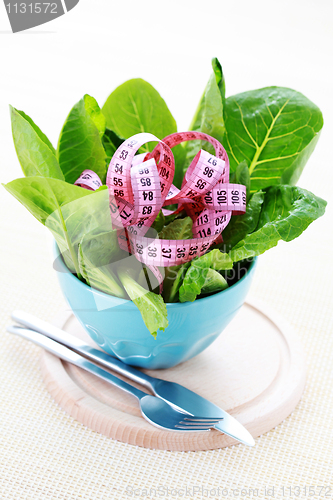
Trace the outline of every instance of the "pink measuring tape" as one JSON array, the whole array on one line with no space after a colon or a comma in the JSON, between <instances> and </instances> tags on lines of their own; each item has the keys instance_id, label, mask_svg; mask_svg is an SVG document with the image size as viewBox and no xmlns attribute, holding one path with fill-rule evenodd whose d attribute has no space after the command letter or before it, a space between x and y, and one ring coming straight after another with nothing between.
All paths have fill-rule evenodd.
<instances>
[{"instance_id":1,"label":"pink measuring tape","mask_svg":"<svg viewBox=\"0 0 333 500\"><path fill-rule=\"evenodd\" d=\"M231 215L243 214L246 210L246 187L238 184L229 184L229 159L223 146L214 138L201 132L184 132L169 135L161 141L150 133L140 133L128 139L117 149L110 162L106 182L109 190L111 219L114 228L118 230L118 238L120 246L136 256L138 260L151 268L157 277L159 272L155 266L168 267L182 264L204 254L216 239L221 237L221 233L230 221ZM179 209L184 209L193 222L193 238L184 240L169 240L146 237L147 229L152 225L161 208L166 215L173 212L162 207L177 203ZM214 146L215 156L201 149L191 163L185 175L181 189L176 188L172 183L175 169L174 159L171 148L183 142L192 140L201 140L209 142ZM98 189L102 184L97 174L89 170L85 170L74 184L89 189ZM136 155L141 145L152 141L158 143L152 152Z\"/></svg>"}]
</instances>

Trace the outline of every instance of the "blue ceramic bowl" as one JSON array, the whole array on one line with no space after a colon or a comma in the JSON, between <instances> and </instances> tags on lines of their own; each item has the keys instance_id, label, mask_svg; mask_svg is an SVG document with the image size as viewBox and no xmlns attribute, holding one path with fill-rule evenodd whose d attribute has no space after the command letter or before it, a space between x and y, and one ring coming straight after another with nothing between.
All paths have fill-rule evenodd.
<instances>
[{"instance_id":1,"label":"blue ceramic bowl","mask_svg":"<svg viewBox=\"0 0 333 500\"><path fill-rule=\"evenodd\" d=\"M56 268L61 289L69 305L78 320L93 340L104 350L111 355L120 358L124 363L149 369L160 369L172 367L197 355L209 346L220 334L235 315L244 302L250 286L256 265L256 259L252 262L248 271L240 280L226 290L190 303L167 303L169 325L164 332L159 330L156 341L146 328L139 311L132 301L118 298L91 288L83 283L72 274L65 265L56 244L54 250L57 261Z\"/></svg>"}]
</instances>

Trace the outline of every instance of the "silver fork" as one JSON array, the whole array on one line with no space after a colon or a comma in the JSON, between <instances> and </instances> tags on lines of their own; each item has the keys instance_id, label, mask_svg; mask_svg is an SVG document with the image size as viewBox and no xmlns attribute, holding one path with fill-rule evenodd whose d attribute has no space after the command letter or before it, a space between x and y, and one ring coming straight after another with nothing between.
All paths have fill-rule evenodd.
<instances>
[{"instance_id":1,"label":"silver fork","mask_svg":"<svg viewBox=\"0 0 333 500\"><path fill-rule=\"evenodd\" d=\"M62 359L75 365L95 375L109 383L135 396L139 401L141 413L146 420L157 427L167 430L174 431L200 431L200 432L209 430L221 420L221 417L213 418L187 415L177 410L161 399L155 396L149 395L94 364L65 346L35 331L16 326L8 326L6 331L13 333L33 342L43 348Z\"/></svg>"}]
</instances>

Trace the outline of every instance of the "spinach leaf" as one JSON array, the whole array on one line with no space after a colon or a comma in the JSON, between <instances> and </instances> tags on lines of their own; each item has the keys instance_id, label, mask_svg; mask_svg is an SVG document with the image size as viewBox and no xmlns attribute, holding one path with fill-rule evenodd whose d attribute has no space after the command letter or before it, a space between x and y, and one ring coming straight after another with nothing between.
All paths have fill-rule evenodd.
<instances>
[{"instance_id":1,"label":"spinach leaf","mask_svg":"<svg viewBox=\"0 0 333 500\"><path fill-rule=\"evenodd\" d=\"M22 111L15 109L16 113L18 113L23 118L27 121L28 121L39 137L49 148L53 153L55 156L56 152L52 144L47 137L29 116ZM14 110L14 108L10 107L11 110Z\"/></svg>"},{"instance_id":2,"label":"spinach leaf","mask_svg":"<svg viewBox=\"0 0 333 500\"><path fill-rule=\"evenodd\" d=\"M103 130L101 115L97 103L91 96L85 95L71 110L65 122L59 138L57 151L60 167L64 175L66 181L73 184L85 169L89 169L95 172L104 184L106 176L106 155L100 135ZM95 124L97 123L99 128Z\"/></svg>"},{"instance_id":3,"label":"spinach leaf","mask_svg":"<svg viewBox=\"0 0 333 500\"><path fill-rule=\"evenodd\" d=\"M110 94L103 107L102 110L106 118L107 126L110 129L118 136L127 138L135 134L142 132L148 132L154 134L157 138L162 139L168 135L177 131L177 125L165 102L157 91L147 82L141 79L132 79L121 85ZM176 186L180 188L183 177L183 166L185 159L185 151L182 145L177 145L172 150L175 161L175 174L173 182ZM154 143L149 143L140 148L140 152L146 152L151 151L155 145Z\"/></svg>"},{"instance_id":4,"label":"spinach leaf","mask_svg":"<svg viewBox=\"0 0 333 500\"><path fill-rule=\"evenodd\" d=\"M232 216L229 223L223 232L223 243L219 247L225 252L227 252L234 247L237 243L255 230L258 224L259 219L263 202L264 202L264 191L259 191L252 195L247 205L245 214L234 216Z\"/></svg>"},{"instance_id":5,"label":"spinach leaf","mask_svg":"<svg viewBox=\"0 0 333 500\"><path fill-rule=\"evenodd\" d=\"M112 157L118 148L124 141L125 139L118 137L116 133L111 130L107 128L106 128L104 134L102 138L102 142L105 150L106 156L106 160L107 166L108 166L112 158Z\"/></svg>"},{"instance_id":6,"label":"spinach leaf","mask_svg":"<svg viewBox=\"0 0 333 500\"><path fill-rule=\"evenodd\" d=\"M12 129L15 149L23 171L26 176L41 176L64 180L64 177L60 168L56 157L54 153L54 148L46 137L34 123L30 117L10 106L11 115Z\"/></svg>"},{"instance_id":7,"label":"spinach leaf","mask_svg":"<svg viewBox=\"0 0 333 500\"><path fill-rule=\"evenodd\" d=\"M133 301L140 311L143 320L151 334L156 338L158 329L164 331L168 324L166 306L161 295L158 295L152 292L149 292L138 284L132 277L130 269L120 267L118 270L118 275L120 280L131 300Z\"/></svg>"},{"instance_id":8,"label":"spinach leaf","mask_svg":"<svg viewBox=\"0 0 333 500\"><path fill-rule=\"evenodd\" d=\"M85 108L90 117L98 130L100 137L102 138L106 130L106 120L96 100L90 95L86 94L84 97Z\"/></svg>"},{"instance_id":9,"label":"spinach leaf","mask_svg":"<svg viewBox=\"0 0 333 500\"><path fill-rule=\"evenodd\" d=\"M159 239L176 240L185 239L189 239L193 237L192 229L193 223L191 217L186 217L183 219L176 219L163 228L159 233Z\"/></svg>"},{"instance_id":10,"label":"spinach leaf","mask_svg":"<svg viewBox=\"0 0 333 500\"><path fill-rule=\"evenodd\" d=\"M120 250L117 241L115 233L112 229L109 207L108 189L103 189L91 193L88 198L80 198L72 201L61 208L61 212L56 211L49 216L45 224L53 233L57 241L63 257L67 266L71 269L74 263L70 252L69 254L67 241L62 241L62 220L66 227L68 237L76 257L78 254L78 246L81 241L83 236L86 235L86 241L89 239L92 248L96 254L96 261L94 260L96 266L97 257L101 259L100 265L107 263L116 258Z\"/></svg>"},{"instance_id":11,"label":"spinach leaf","mask_svg":"<svg viewBox=\"0 0 333 500\"><path fill-rule=\"evenodd\" d=\"M228 287L228 284L224 277L218 272L213 269L208 269L206 279L202 288L201 293L204 294L215 293L223 290Z\"/></svg>"},{"instance_id":12,"label":"spinach leaf","mask_svg":"<svg viewBox=\"0 0 333 500\"><path fill-rule=\"evenodd\" d=\"M251 191L255 192L270 185L283 184L295 185L298 180L306 163L314 149L319 137L319 133L323 124L322 114L318 107L301 94L291 89L280 87L270 87L234 95L226 99L224 110L226 133L224 144L229 156L231 170L235 170L236 166L245 159L248 164L251 177Z\"/></svg>"},{"instance_id":13,"label":"spinach leaf","mask_svg":"<svg viewBox=\"0 0 333 500\"><path fill-rule=\"evenodd\" d=\"M171 222L177 219L182 219L186 217L187 215L185 211L185 210L182 209L180 212L171 213L171 214L165 216L165 225L167 225ZM177 210L177 204L173 205L169 205L167 208L170 210Z\"/></svg>"},{"instance_id":14,"label":"spinach leaf","mask_svg":"<svg viewBox=\"0 0 333 500\"><path fill-rule=\"evenodd\" d=\"M225 96L225 81L221 65L216 57L212 60L213 72L207 84L206 88L200 101L190 126L190 130L203 132L214 137L222 143L225 130L223 112ZM186 143L186 161L184 166L183 175L197 152L202 148L213 153L214 149L204 141L190 141Z\"/></svg>"},{"instance_id":15,"label":"spinach leaf","mask_svg":"<svg viewBox=\"0 0 333 500\"><path fill-rule=\"evenodd\" d=\"M52 222L49 227L53 233L59 246L61 252L68 252L68 258L66 263L71 271L76 273L80 278L80 273L76 251L74 249L64 216L64 210L67 205L68 216L75 216L68 207L75 202L85 207L89 206L86 199L91 197L93 192L68 184L63 181L54 179L39 177L27 177L12 181L4 186L7 190L27 208L42 224L47 225L50 220ZM84 224L83 220L80 224Z\"/></svg>"},{"instance_id":16,"label":"spinach leaf","mask_svg":"<svg viewBox=\"0 0 333 500\"><path fill-rule=\"evenodd\" d=\"M174 156L175 164L175 171L173 180L173 184L180 189L182 184L184 173L184 167L186 160L186 153L185 149L182 144L180 144L172 148L172 152Z\"/></svg>"},{"instance_id":17,"label":"spinach leaf","mask_svg":"<svg viewBox=\"0 0 333 500\"><path fill-rule=\"evenodd\" d=\"M81 247L84 254L95 267L106 266L118 261L122 253L118 244L117 231L112 229L110 219L109 221L110 229L107 228L108 222L107 217L105 221L101 217L99 221L104 227L97 225L90 227L90 231L83 236L80 242ZM94 199L94 205L101 205L105 202L98 199L98 204L96 201L96 196ZM86 228L88 230L87 225Z\"/></svg>"},{"instance_id":18,"label":"spinach leaf","mask_svg":"<svg viewBox=\"0 0 333 500\"><path fill-rule=\"evenodd\" d=\"M235 171L230 174L229 182L232 183L241 184L245 186L246 188L246 193L247 201L249 200L250 194L250 185L251 181L250 176L249 169L245 160L244 159L237 167Z\"/></svg>"},{"instance_id":19,"label":"spinach leaf","mask_svg":"<svg viewBox=\"0 0 333 500\"><path fill-rule=\"evenodd\" d=\"M177 131L176 123L165 102L157 91L147 82L141 79L132 79L121 85L112 92L106 101L102 109L106 119L107 126L119 136L127 138L135 134L142 132L149 132L155 135L157 138L162 139L166 136ZM143 150L148 151L148 145L144 145ZM153 147L150 143L149 150L151 151Z\"/></svg>"},{"instance_id":20,"label":"spinach leaf","mask_svg":"<svg viewBox=\"0 0 333 500\"><path fill-rule=\"evenodd\" d=\"M159 232L163 229L165 222L165 217L162 210L160 210L153 223L151 227L158 233Z\"/></svg>"},{"instance_id":21,"label":"spinach leaf","mask_svg":"<svg viewBox=\"0 0 333 500\"><path fill-rule=\"evenodd\" d=\"M102 265L118 257L119 248L115 232L112 228L109 210L108 189L101 189L94 192L67 183L63 181L38 177L29 177L15 180L3 186L17 199L43 224L51 231L56 240L63 258L70 271L81 277L78 260L78 245L85 234L85 247L90 257L94 252L95 266L98 259Z\"/></svg>"},{"instance_id":22,"label":"spinach leaf","mask_svg":"<svg viewBox=\"0 0 333 500\"><path fill-rule=\"evenodd\" d=\"M178 293L181 286L187 270L190 265L190 261L181 265L175 266L170 266L165 269L165 277L163 283L163 291L162 295L166 303L171 303L179 301Z\"/></svg>"},{"instance_id":23,"label":"spinach leaf","mask_svg":"<svg viewBox=\"0 0 333 500\"><path fill-rule=\"evenodd\" d=\"M191 261L191 265L187 271L184 279L179 291L179 296L180 302L184 302L189 301L193 302L200 293L205 285L209 269L222 270L231 269L233 265L232 261L229 255L221 252L217 249L215 249L210 252L198 258Z\"/></svg>"},{"instance_id":24,"label":"spinach leaf","mask_svg":"<svg viewBox=\"0 0 333 500\"><path fill-rule=\"evenodd\" d=\"M115 275L108 264L103 265L99 260L96 254L89 244L92 240L88 238L88 246L84 235L79 246L79 263L80 271L82 276L90 287L100 290L105 293L121 298L128 298ZM105 254L103 254L101 258L105 259ZM111 235L107 233L107 237Z\"/></svg>"},{"instance_id":25,"label":"spinach leaf","mask_svg":"<svg viewBox=\"0 0 333 500\"><path fill-rule=\"evenodd\" d=\"M265 195L258 224L255 231L243 237L229 253L230 258L235 262L261 254L270 248L277 245L279 240L290 241L299 236L309 225L312 222L324 214L326 201L316 196L307 190L292 186L283 185L269 187L264 190Z\"/></svg>"}]
</instances>

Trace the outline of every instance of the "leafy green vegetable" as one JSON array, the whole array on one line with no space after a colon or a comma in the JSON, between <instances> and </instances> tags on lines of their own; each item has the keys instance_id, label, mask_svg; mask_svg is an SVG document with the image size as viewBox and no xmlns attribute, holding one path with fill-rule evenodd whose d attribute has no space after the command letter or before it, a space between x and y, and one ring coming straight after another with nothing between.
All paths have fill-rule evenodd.
<instances>
[{"instance_id":1,"label":"leafy green vegetable","mask_svg":"<svg viewBox=\"0 0 333 500\"><path fill-rule=\"evenodd\" d=\"M106 130L106 121L105 117L100 108L96 100L90 95L86 94L84 97L84 102L85 108L90 117L98 130L100 137L102 138Z\"/></svg>"},{"instance_id":2,"label":"leafy green vegetable","mask_svg":"<svg viewBox=\"0 0 333 500\"><path fill-rule=\"evenodd\" d=\"M106 176L106 154L102 143L101 136L103 129L101 113L96 102L91 96L85 95L71 110L65 122L58 141L58 158L60 167L67 182L73 184L85 169L89 169L95 172L104 184Z\"/></svg>"},{"instance_id":3,"label":"leafy green vegetable","mask_svg":"<svg viewBox=\"0 0 333 500\"><path fill-rule=\"evenodd\" d=\"M185 239L189 239L193 237L192 229L193 223L191 217L186 217L183 219L176 219L163 228L163 230L159 232L159 239L165 239L169 240L173 239L176 240Z\"/></svg>"},{"instance_id":4,"label":"leafy green vegetable","mask_svg":"<svg viewBox=\"0 0 333 500\"><path fill-rule=\"evenodd\" d=\"M324 214L326 203L327 202L304 189L287 185L271 186L264 190L265 194L258 225L255 231L243 237L243 239L236 244L229 253L230 257L234 262L262 254L270 248L277 245L279 240L290 241L299 236L309 225L312 222Z\"/></svg>"},{"instance_id":5,"label":"leafy green vegetable","mask_svg":"<svg viewBox=\"0 0 333 500\"><path fill-rule=\"evenodd\" d=\"M185 276L187 270L191 263L188 262L181 265L175 266L170 266L165 269L165 277L163 283L163 291L162 295L166 303L170 303L177 302L179 298L178 292Z\"/></svg>"},{"instance_id":6,"label":"leafy green vegetable","mask_svg":"<svg viewBox=\"0 0 333 500\"><path fill-rule=\"evenodd\" d=\"M111 228L111 219L103 221L99 218L98 223L104 222L104 228L97 225L93 226L87 234L84 234L80 242L81 247L84 254L91 262L95 267L106 266L121 258L122 254L118 243L117 232ZM99 206L103 204L105 200L98 200L94 198L94 204ZM85 226L85 229L89 230L89 226ZM109 223L110 228L106 227Z\"/></svg>"},{"instance_id":7,"label":"leafy green vegetable","mask_svg":"<svg viewBox=\"0 0 333 500\"><path fill-rule=\"evenodd\" d=\"M160 210L153 223L151 227L157 232L159 232L163 229L165 222L165 217L162 211L163 210Z\"/></svg>"},{"instance_id":8,"label":"leafy green vegetable","mask_svg":"<svg viewBox=\"0 0 333 500\"><path fill-rule=\"evenodd\" d=\"M234 183L243 185L246 187L247 201L249 200L250 194L250 185L251 181L250 176L249 169L245 160L244 159L237 167L235 171L230 174L229 181L230 183Z\"/></svg>"},{"instance_id":9,"label":"leafy green vegetable","mask_svg":"<svg viewBox=\"0 0 333 500\"><path fill-rule=\"evenodd\" d=\"M225 126L224 122L223 111L225 96L225 81L221 65L216 57L212 60L213 72L207 84L206 88L200 101L189 129L195 131L200 131L214 137L222 143L225 131ZM213 147L209 145L204 141L190 141L186 143L186 160L183 173L184 174L197 152L202 148L212 152L214 151Z\"/></svg>"},{"instance_id":10,"label":"leafy green vegetable","mask_svg":"<svg viewBox=\"0 0 333 500\"><path fill-rule=\"evenodd\" d=\"M125 139L119 137L111 130L107 128L106 128L104 134L102 138L102 142L105 149L107 168L112 158L112 157L118 148L124 141Z\"/></svg>"},{"instance_id":11,"label":"leafy green vegetable","mask_svg":"<svg viewBox=\"0 0 333 500\"><path fill-rule=\"evenodd\" d=\"M191 261L191 265L187 271L184 279L179 291L179 296L180 302L184 302L189 301L193 302L201 292L203 287L205 286L209 269L220 270L231 269L233 264L229 255L221 252L217 249L215 249L210 252L198 258Z\"/></svg>"},{"instance_id":12,"label":"leafy green vegetable","mask_svg":"<svg viewBox=\"0 0 333 500\"><path fill-rule=\"evenodd\" d=\"M52 146L46 137L34 123L30 117L10 106L11 115L12 129L15 149L23 171L26 176L42 176L64 180L64 177L60 168Z\"/></svg>"},{"instance_id":13,"label":"leafy green vegetable","mask_svg":"<svg viewBox=\"0 0 333 500\"><path fill-rule=\"evenodd\" d=\"M180 189L181 187L184 171L183 173L183 168L185 163L186 157L186 153L185 149L182 144L180 144L172 148L172 152L174 156L175 162L175 172L173 180L173 184Z\"/></svg>"},{"instance_id":14,"label":"leafy green vegetable","mask_svg":"<svg viewBox=\"0 0 333 500\"><path fill-rule=\"evenodd\" d=\"M94 192L71 185L59 180L40 177L27 177L14 180L4 185L5 189L9 192L25 206L34 216L38 220L44 225L49 216L57 210L72 201L91 196Z\"/></svg>"},{"instance_id":15,"label":"leafy green vegetable","mask_svg":"<svg viewBox=\"0 0 333 500\"><path fill-rule=\"evenodd\" d=\"M177 125L165 102L158 92L147 82L142 79L132 79L117 87L110 95L103 106L102 110L106 118L107 127L120 137L127 138L135 134L143 132L148 132L161 139L177 131ZM172 149L175 160L175 168L174 185L180 187L183 176L182 168L185 158L185 151L182 145L178 145ZM156 143L145 144L141 149L142 152L152 150Z\"/></svg>"},{"instance_id":16,"label":"leafy green vegetable","mask_svg":"<svg viewBox=\"0 0 333 500\"><path fill-rule=\"evenodd\" d=\"M128 138L135 134L142 132L150 132L160 139L168 135L177 131L176 123L165 102L157 91L147 82L141 79L132 79L121 85L112 92L106 101L102 109L103 113L106 118L107 127L112 130L119 136ZM145 145L146 151L148 151L148 145Z\"/></svg>"},{"instance_id":17,"label":"leafy green vegetable","mask_svg":"<svg viewBox=\"0 0 333 500\"><path fill-rule=\"evenodd\" d=\"M72 205L71 202L80 202L80 205L87 206L86 199L82 204L80 200L85 199L92 196L92 192L76 186L70 185L61 180L39 177L27 177L12 181L4 186L7 190L27 208L42 224L47 225L47 221L51 218L53 223L50 228L56 238L61 252L65 251L69 252L69 257L66 263L71 271L75 273L80 277L77 255L74 250L73 243L68 232L63 212L65 206ZM69 216L73 215L69 209Z\"/></svg>"},{"instance_id":18,"label":"leafy green vegetable","mask_svg":"<svg viewBox=\"0 0 333 500\"><path fill-rule=\"evenodd\" d=\"M103 254L110 260L118 255L119 249L115 233L112 228L108 204L108 189L94 192L69 184L63 181L39 177L26 177L28 178L17 179L4 186L7 190L21 202L34 216L52 232L58 244L61 253L68 268L79 276L81 275L78 262L78 245L84 235L91 238L91 245L97 258L101 258Z\"/></svg>"},{"instance_id":19,"label":"leafy green vegetable","mask_svg":"<svg viewBox=\"0 0 333 500\"><path fill-rule=\"evenodd\" d=\"M201 292L202 294L215 293L219 291L221 291L227 288L228 284L224 277L218 272L213 269L208 269L207 275L203 286Z\"/></svg>"},{"instance_id":20,"label":"leafy green vegetable","mask_svg":"<svg viewBox=\"0 0 333 500\"><path fill-rule=\"evenodd\" d=\"M227 133L224 143L230 162L231 170L235 170L236 166L245 159L248 164L251 177L251 191L255 192L270 185L283 184L295 184L298 180L307 161L314 149L319 137L319 133L323 125L322 115L318 107L301 94L291 89L280 87L269 87L238 94L226 99L224 111L226 129Z\"/></svg>"},{"instance_id":21,"label":"leafy green vegetable","mask_svg":"<svg viewBox=\"0 0 333 500\"><path fill-rule=\"evenodd\" d=\"M52 232L56 239L66 264L70 269L73 265L72 261L72 255L68 253L68 246L67 241L62 241L62 225L66 226L67 234L73 248L75 255L78 255L78 246L85 234L87 242L89 237L91 247L96 255L96 260L104 255L104 260L99 261L101 265L109 262L118 257L120 251L114 230L113 232L109 211L108 191L105 189L100 191L92 192L88 198L75 200L63 206L60 214L57 210L48 218L45 224Z\"/></svg>"},{"instance_id":22,"label":"leafy green vegetable","mask_svg":"<svg viewBox=\"0 0 333 500\"><path fill-rule=\"evenodd\" d=\"M221 249L226 252L233 248L234 246L248 234L252 233L256 229L259 219L264 198L264 191L258 191L252 195L247 205L245 214L234 216L231 219L229 223L223 232L223 242L220 246Z\"/></svg>"},{"instance_id":23,"label":"leafy green vegetable","mask_svg":"<svg viewBox=\"0 0 333 500\"><path fill-rule=\"evenodd\" d=\"M104 265L97 259L97 255L86 245L85 237L83 237L79 246L79 266L82 277L84 278L87 284L93 288L97 289L120 298L127 298L125 293L118 280L108 264ZM103 259L105 259L105 255L103 255Z\"/></svg>"},{"instance_id":24,"label":"leafy green vegetable","mask_svg":"<svg viewBox=\"0 0 333 500\"><path fill-rule=\"evenodd\" d=\"M28 115L23 112L11 107L10 108L11 111L15 111L17 113L29 123L35 131L36 133L39 137L49 148L53 153L56 156L56 152L52 144L47 137L41 130Z\"/></svg>"},{"instance_id":25,"label":"leafy green vegetable","mask_svg":"<svg viewBox=\"0 0 333 500\"><path fill-rule=\"evenodd\" d=\"M199 103L191 124L189 129L196 131L198 130L214 137L221 142L222 142L225 130L223 115L223 108L225 97L225 81L221 65L216 57L212 61L213 72L210 77L202 97Z\"/></svg>"},{"instance_id":26,"label":"leafy green vegetable","mask_svg":"<svg viewBox=\"0 0 333 500\"><path fill-rule=\"evenodd\" d=\"M152 292L149 292L138 284L131 276L131 270L127 269L120 269L118 271L119 278L130 298L136 305L140 311L144 322L152 335L156 338L158 329L164 331L168 324L166 306L161 295L158 295Z\"/></svg>"}]
</instances>

